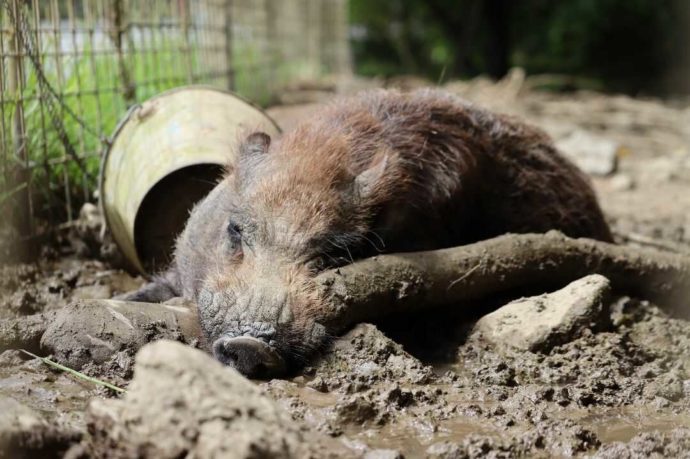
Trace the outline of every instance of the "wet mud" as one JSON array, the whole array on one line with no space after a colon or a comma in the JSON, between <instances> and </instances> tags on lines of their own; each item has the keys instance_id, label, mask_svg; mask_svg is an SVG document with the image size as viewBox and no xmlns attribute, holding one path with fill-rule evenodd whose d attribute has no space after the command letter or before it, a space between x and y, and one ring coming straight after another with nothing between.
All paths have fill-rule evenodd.
<instances>
[{"instance_id":1,"label":"wet mud","mask_svg":"<svg viewBox=\"0 0 690 459\"><path fill-rule=\"evenodd\" d=\"M456 310L359 325L334 341L327 351L301 371L286 378L255 383L257 391L246 388L263 408L266 399L283 414L237 417L255 426L258 418L272 420L260 445L287 458L299 453L319 457L319 451L301 446L303 438L332 449L332 457L416 458L531 457L687 457L690 450L690 322L669 314L662 306L615 291L606 301L601 320L558 344L536 352L496 347L472 331L482 312L469 316ZM37 264L0 267L0 407L0 457L107 455L102 442L114 440L103 431L121 432L119 451L147 453L122 431L116 413L135 413L127 402L143 395L121 394L74 378L20 352L20 348L46 356L40 337L59 311L73 301L106 298L137 288L144 282L84 250L58 250ZM655 247L677 253L690 253L690 133L679 120L690 119L690 109L661 103L590 94L554 95L516 93L509 84L489 86L476 84L448 88L500 110L515 113L545 128L557 140L575 129L586 129L621 143L615 173L592 177L603 207L620 243ZM145 377L155 378L151 361L145 365L149 370L137 373L136 348L125 348L106 359L86 363L80 371L124 387L146 388ZM222 435L219 425L235 425L237 414L220 414L218 425L196 412L183 420L188 429ZM281 108L274 113L283 125L310 111L309 107ZM166 451L207 451L201 439L185 438ZM471 305L473 311L490 311L514 298L501 298L491 303ZM191 408L162 402L170 413L160 419L175 419L174 411ZM159 423L158 439L178 432ZM236 457L252 457L251 443ZM210 388L205 397L216 397Z\"/></svg>"}]
</instances>

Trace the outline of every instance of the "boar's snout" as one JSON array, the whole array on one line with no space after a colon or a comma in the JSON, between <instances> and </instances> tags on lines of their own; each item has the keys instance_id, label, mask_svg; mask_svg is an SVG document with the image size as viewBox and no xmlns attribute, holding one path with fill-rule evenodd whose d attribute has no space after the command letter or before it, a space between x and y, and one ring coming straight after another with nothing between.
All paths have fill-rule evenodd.
<instances>
[{"instance_id":1,"label":"boar's snout","mask_svg":"<svg viewBox=\"0 0 690 459\"><path fill-rule=\"evenodd\" d=\"M326 328L317 321L321 299L317 291L313 288L311 279L290 268L279 269L277 274L267 269L257 274L250 270L245 263L230 273L222 272L218 276L207 279L198 296L199 320L207 342L212 345L212 350L216 359L236 369L248 377L260 379L279 376L304 364L307 358L324 346L328 339Z\"/></svg>"},{"instance_id":2,"label":"boar's snout","mask_svg":"<svg viewBox=\"0 0 690 459\"><path fill-rule=\"evenodd\" d=\"M247 377L265 379L285 372L285 363L281 356L265 342L254 337L246 336L234 337L223 335L214 342L213 347L213 353L216 359L222 363L232 367Z\"/></svg>"}]
</instances>

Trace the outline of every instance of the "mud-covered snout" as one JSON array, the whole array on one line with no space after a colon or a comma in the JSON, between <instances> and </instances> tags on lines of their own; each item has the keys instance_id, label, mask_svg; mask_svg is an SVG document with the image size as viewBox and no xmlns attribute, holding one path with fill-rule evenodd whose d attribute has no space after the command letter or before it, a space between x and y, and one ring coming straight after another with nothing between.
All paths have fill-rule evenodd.
<instances>
[{"instance_id":1,"label":"mud-covered snout","mask_svg":"<svg viewBox=\"0 0 690 459\"><path fill-rule=\"evenodd\" d=\"M268 343L261 339L250 336L241 336L235 337L228 335L223 335L213 343L212 350L215 358L224 364L232 367L247 377L264 379L284 373L286 369L285 361L276 350L271 347Z\"/></svg>"},{"instance_id":2,"label":"mud-covered snout","mask_svg":"<svg viewBox=\"0 0 690 459\"><path fill-rule=\"evenodd\" d=\"M200 324L215 358L224 364L233 367L247 377L261 379L282 376L287 372L297 369L326 343L326 331L307 310L304 297L280 288L280 284L267 285L260 280L247 289L240 288L216 290L207 289L201 292L198 301Z\"/></svg>"}]
</instances>

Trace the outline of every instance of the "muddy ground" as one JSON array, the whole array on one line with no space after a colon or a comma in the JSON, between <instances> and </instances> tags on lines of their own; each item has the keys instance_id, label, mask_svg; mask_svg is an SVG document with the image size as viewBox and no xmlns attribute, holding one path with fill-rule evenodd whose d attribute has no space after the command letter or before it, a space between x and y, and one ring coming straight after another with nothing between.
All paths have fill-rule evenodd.
<instances>
[{"instance_id":1,"label":"muddy ground","mask_svg":"<svg viewBox=\"0 0 690 459\"><path fill-rule=\"evenodd\" d=\"M373 325L360 325L339 340L319 360L290 378L258 383L260 393L270 396L305 431L333 442L318 443L338 456L459 458L493 456L690 457L690 321L667 316L662 307L617 292L607 303L606 320L563 344L541 352L500 351L478 339L470 331L478 317L446 310L433 317L403 317ZM517 73L496 85L480 80L468 83L448 83L447 89L501 111L517 114L546 129L559 143L578 133L579 144L603 142L615 154L592 167L593 181L619 242L690 254L690 103L679 101L664 102L590 93L551 94L536 91ZM18 350L22 348L44 355L39 343L44 324L53 320L55 313L74 299L105 298L136 288L143 282L103 260L102 252L83 243L84 227L64 233L37 265L4 266L0 275L0 363L0 457L22 457L103 454L103 449L89 447L108 436L99 430L97 408L86 411L90 400L119 399L122 395L51 369ZM87 365L82 371L126 388L134 373L133 351L126 349L104 365ZM284 128L314 110L314 102L268 110ZM309 92L310 99L327 99L331 94ZM146 454L147 449L129 449L128 454ZM257 450L249 449L248 457L259 457ZM406 86L421 84L411 79Z\"/></svg>"}]
</instances>

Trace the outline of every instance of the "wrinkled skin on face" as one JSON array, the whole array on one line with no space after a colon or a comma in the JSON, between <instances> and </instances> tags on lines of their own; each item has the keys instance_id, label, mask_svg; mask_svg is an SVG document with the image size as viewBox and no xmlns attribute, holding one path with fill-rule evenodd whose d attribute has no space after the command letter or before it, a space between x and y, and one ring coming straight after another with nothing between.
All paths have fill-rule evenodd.
<instances>
[{"instance_id":1,"label":"wrinkled skin on face","mask_svg":"<svg viewBox=\"0 0 690 459\"><path fill-rule=\"evenodd\" d=\"M198 303L201 327L216 358L251 377L269 377L301 364L327 341L328 331L318 322L323 303L312 281L317 272L383 251L388 252L439 248L468 243L507 232L544 232L555 228L573 237L589 237L611 241L611 236L587 179L577 168L557 153L546 134L506 117L492 114L439 91L423 91L406 95L380 90L336 103L278 140L261 133L250 134L242 143L226 177L192 212L184 232L179 236L171 269L127 299L143 301L162 301L173 296L183 296Z\"/></svg>"},{"instance_id":2,"label":"wrinkled skin on face","mask_svg":"<svg viewBox=\"0 0 690 459\"><path fill-rule=\"evenodd\" d=\"M271 148L271 140L263 133L254 133L241 146L236 167L220 186L224 191L202 203L197 213L204 214L208 206L215 215L222 215L212 238L218 241L203 278L193 293L198 299L201 321L208 338L214 342L214 354L221 360L236 366L242 355L234 350L237 336L249 337L264 341L276 355L263 361L255 370L250 363L238 365L250 374L270 373L286 365L293 366L322 346L326 339L326 329L317 322L322 299L318 295L311 279L322 269L352 261L352 254L347 252L369 230L365 221L356 222L354 207L366 197L368 184L379 179L383 171L382 159L357 175L338 167L314 167L314 157L327 158L339 149L347 148L336 138L317 145L300 145L288 138ZM185 250L180 248L177 255L180 260L186 259ZM310 155L290 154L309 148ZM188 231L194 233L193 218ZM182 239L194 238L186 233ZM198 254L192 254L189 259L198 258Z\"/></svg>"}]
</instances>

